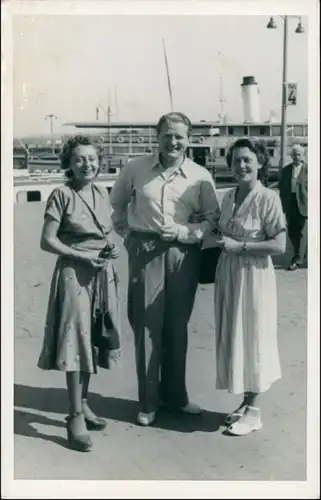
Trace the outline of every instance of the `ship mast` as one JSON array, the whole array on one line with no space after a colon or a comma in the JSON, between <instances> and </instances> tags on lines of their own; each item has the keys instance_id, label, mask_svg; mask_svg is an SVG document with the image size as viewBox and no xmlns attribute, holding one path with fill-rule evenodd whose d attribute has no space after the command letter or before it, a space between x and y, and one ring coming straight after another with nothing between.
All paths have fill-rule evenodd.
<instances>
[{"instance_id":1,"label":"ship mast","mask_svg":"<svg viewBox=\"0 0 321 500\"><path fill-rule=\"evenodd\" d=\"M116 112L116 118L118 122L119 119L119 110L118 97L117 88L115 88L114 91L114 100Z\"/></svg>"},{"instance_id":2,"label":"ship mast","mask_svg":"<svg viewBox=\"0 0 321 500\"><path fill-rule=\"evenodd\" d=\"M170 76L169 71L168 61L166 52L165 41L166 40L162 39L164 55L166 69L168 86L169 95L170 103L170 108L172 112L173 110L173 100L171 84Z\"/></svg>"},{"instance_id":3,"label":"ship mast","mask_svg":"<svg viewBox=\"0 0 321 500\"><path fill-rule=\"evenodd\" d=\"M53 114L50 114L46 115L45 119L49 119L50 121L51 140L52 155L55 155L54 136L54 131L53 124L53 120L56 120L57 118L58 117Z\"/></svg>"},{"instance_id":4,"label":"ship mast","mask_svg":"<svg viewBox=\"0 0 321 500\"><path fill-rule=\"evenodd\" d=\"M223 83L223 78L221 75L219 80L220 88L220 118L222 122L224 119L224 103L226 102L224 98Z\"/></svg>"},{"instance_id":5,"label":"ship mast","mask_svg":"<svg viewBox=\"0 0 321 500\"><path fill-rule=\"evenodd\" d=\"M224 108L224 104L226 101L224 97L223 82L222 70L222 66L223 66L221 57L222 55L220 51L218 54L218 55L220 63L220 68L219 87L219 95L220 107L220 111L219 118L221 123L223 123L225 117Z\"/></svg>"},{"instance_id":6,"label":"ship mast","mask_svg":"<svg viewBox=\"0 0 321 500\"><path fill-rule=\"evenodd\" d=\"M28 148L24 144L20 138L21 137L16 137L16 138L19 142L21 146L27 154L28 156L30 153L30 152Z\"/></svg>"},{"instance_id":7,"label":"ship mast","mask_svg":"<svg viewBox=\"0 0 321 500\"><path fill-rule=\"evenodd\" d=\"M111 116L112 114L111 109L111 105L109 104L107 108L107 112L108 128L109 146L109 154L112 154L113 150L112 149L112 141L111 124Z\"/></svg>"}]
</instances>

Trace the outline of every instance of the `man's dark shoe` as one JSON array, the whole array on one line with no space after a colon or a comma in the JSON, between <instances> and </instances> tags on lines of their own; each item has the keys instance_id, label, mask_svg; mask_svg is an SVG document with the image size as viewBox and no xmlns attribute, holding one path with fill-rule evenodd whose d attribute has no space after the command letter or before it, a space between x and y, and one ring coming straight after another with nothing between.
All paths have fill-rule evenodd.
<instances>
[{"instance_id":1,"label":"man's dark shoe","mask_svg":"<svg viewBox=\"0 0 321 500\"><path fill-rule=\"evenodd\" d=\"M297 261L293 261L288 267L287 269L290 271L292 271L297 270L299 266L298 265Z\"/></svg>"}]
</instances>

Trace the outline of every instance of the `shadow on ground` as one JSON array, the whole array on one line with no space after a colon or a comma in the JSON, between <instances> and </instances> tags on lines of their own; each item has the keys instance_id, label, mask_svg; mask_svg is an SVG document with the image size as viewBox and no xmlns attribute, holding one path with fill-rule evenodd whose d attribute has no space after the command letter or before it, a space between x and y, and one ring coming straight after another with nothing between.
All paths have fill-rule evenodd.
<instances>
[{"instance_id":1,"label":"shadow on ground","mask_svg":"<svg viewBox=\"0 0 321 500\"><path fill-rule=\"evenodd\" d=\"M59 413L67 415L68 404L66 390L59 388L41 388L14 384L14 402L15 408L14 433L26 436L40 438L61 444L65 441L59 437L40 434L31 424L40 424L64 427L64 422L28 411L33 409L39 412ZM189 433L197 431L204 432L216 432L224 422L226 414L204 410L203 414L196 416L188 415L162 407L158 412L156 421L153 425L154 428L185 433ZM132 400L102 396L96 393L91 393L89 399L91 407L96 414L109 420L135 425L138 409L138 403Z\"/></svg>"},{"instance_id":2,"label":"shadow on ground","mask_svg":"<svg viewBox=\"0 0 321 500\"><path fill-rule=\"evenodd\" d=\"M51 442L55 443L67 449L67 440L61 437L45 434L38 431L34 428L34 424L46 425L60 427L65 427L64 423L60 421L37 414L20 410L14 409L14 434L19 435L40 439Z\"/></svg>"}]
</instances>

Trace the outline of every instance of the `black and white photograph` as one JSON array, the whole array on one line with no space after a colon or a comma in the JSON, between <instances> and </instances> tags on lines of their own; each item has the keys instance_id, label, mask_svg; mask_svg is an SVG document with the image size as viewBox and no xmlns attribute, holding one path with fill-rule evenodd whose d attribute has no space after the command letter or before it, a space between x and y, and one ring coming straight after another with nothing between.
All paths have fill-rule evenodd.
<instances>
[{"instance_id":1,"label":"black and white photograph","mask_svg":"<svg viewBox=\"0 0 321 500\"><path fill-rule=\"evenodd\" d=\"M243 2L118 1L93 2L9 1L2 3L2 249L2 496L11 498L107 498L154 498L319 498L319 170L319 5L317 1Z\"/></svg>"}]
</instances>

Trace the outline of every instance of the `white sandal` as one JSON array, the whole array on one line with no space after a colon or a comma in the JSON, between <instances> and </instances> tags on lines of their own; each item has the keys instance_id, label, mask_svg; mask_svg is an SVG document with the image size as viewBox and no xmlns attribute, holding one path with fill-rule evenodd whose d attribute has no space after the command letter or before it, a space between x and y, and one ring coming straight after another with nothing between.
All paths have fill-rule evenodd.
<instances>
[{"instance_id":1,"label":"white sandal","mask_svg":"<svg viewBox=\"0 0 321 500\"><path fill-rule=\"evenodd\" d=\"M227 415L225 421L225 425L227 425L229 426L238 421L243 415L246 408L246 405L244 405L244 406L234 412L231 413Z\"/></svg>"},{"instance_id":2,"label":"white sandal","mask_svg":"<svg viewBox=\"0 0 321 500\"><path fill-rule=\"evenodd\" d=\"M250 434L252 431L256 431L261 429L263 425L260 417L260 413L258 411L258 415L257 419L253 418L253 423L251 424L244 422L242 422L242 417L244 416L244 412L241 418L228 427L227 431L231 434L238 436L242 436ZM249 406L246 407L249 409L253 409L258 410L260 409L255 407Z\"/></svg>"}]
</instances>

